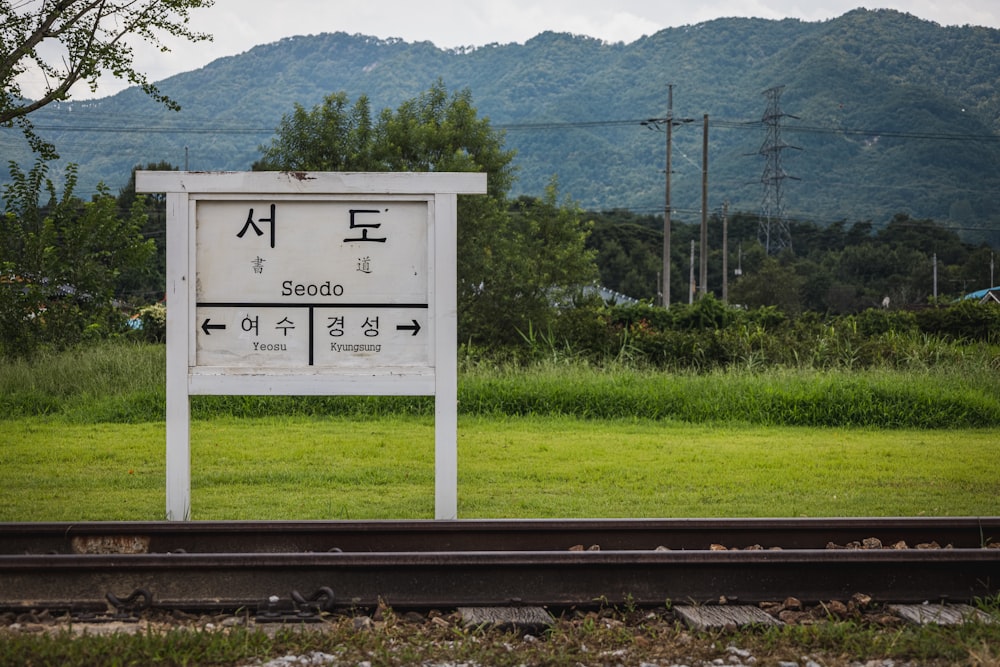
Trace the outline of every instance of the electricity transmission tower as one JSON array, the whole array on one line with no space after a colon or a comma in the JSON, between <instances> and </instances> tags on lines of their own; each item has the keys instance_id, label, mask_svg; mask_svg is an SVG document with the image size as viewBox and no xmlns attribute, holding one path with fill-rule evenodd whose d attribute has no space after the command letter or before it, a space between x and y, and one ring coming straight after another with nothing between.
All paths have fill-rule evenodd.
<instances>
[{"instance_id":1,"label":"electricity transmission tower","mask_svg":"<svg viewBox=\"0 0 1000 667\"><path fill-rule=\"evenodd\" d=\"M781 122L784 117L798 118L781 112L780 99L784 86L776 86L763 92L769 101L762 120L766 130L766 138L758 153L765 158L765 167L760 179L763 187L763 193L759 229L759 237L768 254L787 248L791 248L792 242L783 203L782 184L785 179L800 180L784 172L782 164L782 152L786 149L802 149L784 143L781 137Z\"/></svg>"}]
</instances>

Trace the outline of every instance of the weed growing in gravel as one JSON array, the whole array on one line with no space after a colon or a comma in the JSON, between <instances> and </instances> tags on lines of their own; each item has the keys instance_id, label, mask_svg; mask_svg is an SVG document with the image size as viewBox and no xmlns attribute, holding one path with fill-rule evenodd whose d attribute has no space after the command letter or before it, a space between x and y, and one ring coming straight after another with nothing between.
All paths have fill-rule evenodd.
<instances>
[{"instance_id":1,"label":"weed growing in gravel","mask_svg":"<svg viewBox=\"0 0 1000 667\"><path fill-rule=\"evenodd\" d=\"M562 611L549 630L535 634L465 626L457 613L440 612L396 614L384 607L369 616L331 615L322 625L286 626L246 626L221 617L180 621L167 619L145 622L132 633L105 634L100 628L83 629L60 622L30 631L0 626L0 665L55 665L78 667L105 664L127 667L153 664L167 666L191 665L226 667L261 665L284 656L300 656L298 664L395 666L419 664L472 664L512 667L518 665L583 666L617 664L768 664L814 662L829 667L843 667L875 661L944 665L960 664L994 666L1000 662L1000 623L970 623L955 627L882 625L861 619L823 620L777 628L706 632L689 632L667 609L606 608Z\"/></svg>"}]
</instances>

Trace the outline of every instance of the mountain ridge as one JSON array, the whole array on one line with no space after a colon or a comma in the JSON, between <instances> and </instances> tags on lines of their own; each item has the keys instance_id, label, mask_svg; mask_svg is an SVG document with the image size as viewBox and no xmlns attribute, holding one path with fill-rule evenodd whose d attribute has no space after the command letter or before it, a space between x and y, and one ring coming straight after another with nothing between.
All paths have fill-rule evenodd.
<instances>
[{"instance_id":1,"label":"mountain ridge","mask_svg":"<svg viewBox=\"0 0 1000 667\"><path fill-rule=\"evenodd\" d=\"M626 44L566 33L542 32L523 43L495 44L443 50L431 44L335 32L285 38L156 82L160 89L183 106L173 115L133 88L104 99L59 104L32 116L42 135L54 141L65 159L80 164L80 189L92 189L98 180L121 188L132 166L163 160L194 169L248 169L280 120L297 103L309 108L333 92L368 96L374 113L418 95L439 79L451 90L469 89L479 113L505 132L507 147L516 149L519 178L514 194L540 195L552 176L558 176L561 192L586 208L661 212L663 205L664 134L646 131L640 121L666 116L667 84L673 84L674 117L694 120L674 130L672 189L677 216L700 216L702 119L709 114L709 207L759 211L763 195L765 91L780 86L783 136L784 200L788 216L818 221L871 220L881 224L900 212L967 230L965 235L997 242L1000 212L1000 31L991 28L942 26L899 11L857 9L827 21L723 19L663 30ZM22 163L31 157L12 149L14 130L3 130L0 145Z\"/></svg>"}]
</instances>

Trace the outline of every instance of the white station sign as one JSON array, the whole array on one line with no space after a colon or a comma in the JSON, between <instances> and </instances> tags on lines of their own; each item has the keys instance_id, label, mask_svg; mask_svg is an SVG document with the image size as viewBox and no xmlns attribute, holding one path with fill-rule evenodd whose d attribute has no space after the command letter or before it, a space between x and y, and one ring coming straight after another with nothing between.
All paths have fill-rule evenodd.
<instances>
[{"instance_id":1,"label":"white station sign","mask_svg":"<svg viewBox=\"0 0 1000 667\"><path fill-rule=\"evenodd\" d=\"M435 399L435 518L452 520L457 514L457 327L456 278L457 195L486 193L485 173L165 172L137 171L136 192L167 193L167 442L166 519L190 520L190 394L339 395L433 395Z\"/></svg>"}]
</instances>

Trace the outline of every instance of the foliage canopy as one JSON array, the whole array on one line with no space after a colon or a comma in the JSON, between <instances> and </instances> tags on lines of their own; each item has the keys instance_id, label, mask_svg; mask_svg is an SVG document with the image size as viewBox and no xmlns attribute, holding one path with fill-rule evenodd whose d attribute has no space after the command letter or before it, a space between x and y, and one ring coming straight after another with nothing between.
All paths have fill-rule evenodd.
<instances>
[{"instance_id":1,"label":"foliage canopy","mask_svg":"<svg viewBox=\"0 0 1000 667\"><path fill-rule=\"evenodd\" d=\"M440 80L417 97L404 101L396 110L384 109L374 119L365 95L351 105L345 93L331 94L309 111L300 105L284 116L271 143L261 147L262 156L254 169L372 171L421 171L486 172L489 176L487 197L464 197L459 200L458 255L459 332L461 339L509 343L530 326L545 326L566 291L579 290L597 277L592 253L584 248L588 228L575 206L560 206L554 180L542 201L526 199L508 211L507 195L514 180L513 152L504 148L503 135L477 114L469 90L450 94Z\"/></svg>"},{"instance_id":2,"label":"foliage canopy","mask_svg":"<svg viewBox=\"0 0 1000 667\"><path fill-rule=\"evenodd\" d=\"M96 90L99 75L108 72L139 86L150 96L172 109L179 109L179 105L164 94L133 66L133 50L128 38L138 37L164 50L168 50L161 40L162 35L181 37L195 42L210 39L207 35L193 32L188 27L189 11L194 8L210 7L215 0L56 0L37 3L0 0L0 127L18 124L34 150L47 158L55 158L55 147L35 134L28 115L55 101L67 99L73 86L79 81L87 81L92 91ZM25 99L21 80L26 76L44 78L44 86L38 99Z\"/></svg>"},{"instance_id":3,"label":"foliage canopy","mask_svg":"<svg viewBox=\"0 0 1000 667\"><path fill-rule=\"evenodd\" d=\"M116 199L104 188L92 201L82 202L74 196L76 167L68 166L61 196L48 176L46 162L40 161L27 173L11 164L12 183L4 188L5 210L0 218L0 355L28 356L41 346L67 347L89 336L101 336L124 329L125 320L118 312L115 302L120 277L126 272L143 270L156 250L152 240L143 240L140 233L145 217L143 206L137 205L124 216L119 215Z\"/></svg>"}]
</instances>

